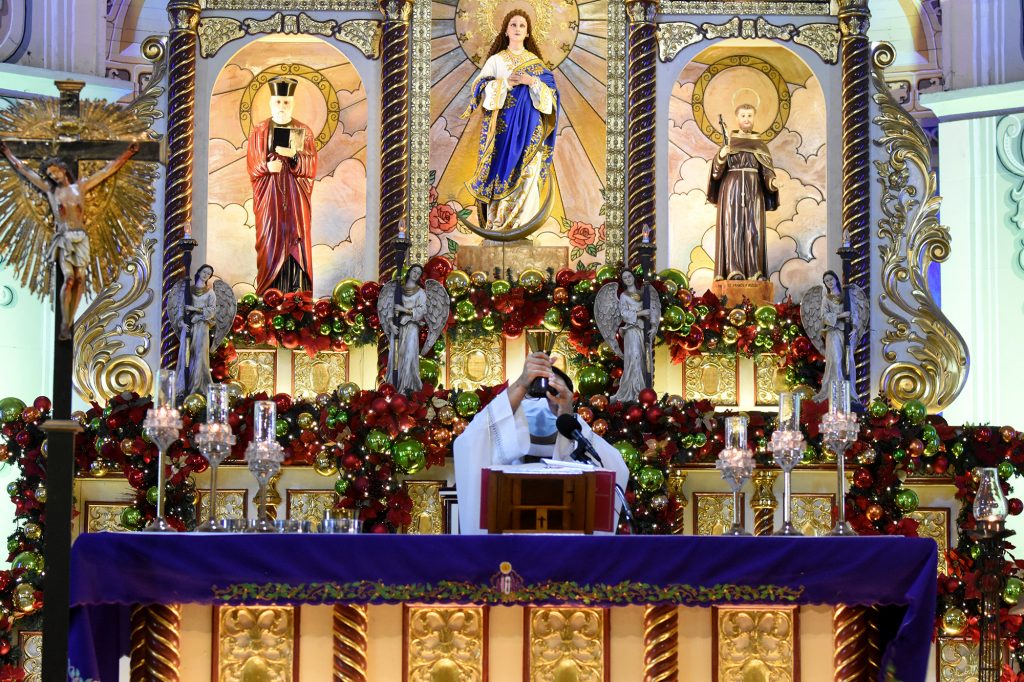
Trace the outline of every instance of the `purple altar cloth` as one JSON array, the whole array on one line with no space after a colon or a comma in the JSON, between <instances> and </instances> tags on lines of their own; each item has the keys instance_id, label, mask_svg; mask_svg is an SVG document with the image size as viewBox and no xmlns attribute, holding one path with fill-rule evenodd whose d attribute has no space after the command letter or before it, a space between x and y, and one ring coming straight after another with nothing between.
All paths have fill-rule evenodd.
<instances>
[{"instance_id":1,"label":"purple altar cloth","mask_svg":"<svg viewBox=\"0 0 1024 682\"><path fill-rule=\"evenodd\" d=\"M72 551L70 664L86 679L116 681L117 657L128 653L128 617L131 605L159 603L288 604L436 602L505 605L578 603L597 606L668 603L691 606L734 604L813 604L884 605L881 628L886 638L882 674L892 665L898 680L924 680L932 638L936 593L937 547L932 539L892 537L821 538L672 536L597 537L545 535L468 536L338 535L265 535L99 533L80 536ZM509 561L513 573L504 576L498 566Z\"/></svg>"}]
</instances>

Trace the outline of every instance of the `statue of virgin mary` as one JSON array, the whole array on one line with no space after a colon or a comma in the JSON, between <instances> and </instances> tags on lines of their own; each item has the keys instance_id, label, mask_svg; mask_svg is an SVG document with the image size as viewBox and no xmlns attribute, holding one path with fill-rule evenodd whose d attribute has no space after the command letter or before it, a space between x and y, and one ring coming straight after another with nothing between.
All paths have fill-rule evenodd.
<instances>
[{"instance_id":1,"label":"statue of virgin mary","mask_svg":"<svg viewBox=\"0 0 1024 682\"><path fill-rule=\"evenodd\" d=\"M481 107L484 111L475 175L466 186L477 202L480 226L471 226L476 233L490 239L509 241L525 237L544 223L551 209L552 193L550 175L557 125L559 98L552 72L545 65L530 30L530 18L524 10L514 9L507 14L480 73L472 85L472 99L464 117Z\"/></svg>"}]
</instances>

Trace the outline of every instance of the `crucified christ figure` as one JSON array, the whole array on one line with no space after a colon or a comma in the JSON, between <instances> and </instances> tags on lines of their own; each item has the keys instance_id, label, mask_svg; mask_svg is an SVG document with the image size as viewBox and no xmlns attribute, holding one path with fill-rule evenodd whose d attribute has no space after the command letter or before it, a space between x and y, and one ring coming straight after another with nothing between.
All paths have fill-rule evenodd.
<instances>
[{"instance_id":1,"label":"crucified christ figure","mask_svg":"<svg viewBox=\"0 0 1024 682\"><path fill-rule=\"evenodd\" d=\"M77 180L68 164L58 157L45 158L40 165L38 174L13 154L4 142L0 140L0 151L16 171L47 197L54 217L55 234L47 248L46 255L49 261L59 261L65 283L60 293L61 327L59 331L59 339L70 340L75 312L84 293L90 258L90 247L88 234L85 228L85 198L88 193L118 171L141 148L135 141L119 156L93 175Z\"/></svg>"}]
</instances>

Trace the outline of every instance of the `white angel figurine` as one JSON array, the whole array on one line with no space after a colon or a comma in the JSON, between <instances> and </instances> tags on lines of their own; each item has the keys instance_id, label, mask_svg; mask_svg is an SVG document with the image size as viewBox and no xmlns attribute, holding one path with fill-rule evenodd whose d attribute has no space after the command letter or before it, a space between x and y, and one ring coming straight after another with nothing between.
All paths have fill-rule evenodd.
<instances>
[{"instance_id":1,"label":"white angel figurine","mask_svg":"<svg viewBox=\"0 0 1024 682\"><path fill-rule=\"evenodd\" d=\"M602 287L595 298L594 313L599 331L606 342L623 361L623 373L619 381L618 391L611 399L618 402L636 401L640 391L653 385L653 347L661 317L661 306L657 290L649 283L638 289L633 273L626 269L621 276L622 292L619 294L619 282L611 282ZM618 344L617 335L622 337L622 348Z\"/></svg>"},{"instance_id":2,"label":"white angel figurine","mask_svg":"<svg viewBox=\"0 0 1024 682\"><path fill-rule=\"evenodd\" d=\"M168 298L168 313L172 327L179 339L179 350L177 363L178 375L177 395L184 396L194 393L204 395L212 380L210 369L210 349L218 346L229 331L237 308L237 303L231 287L220 279L213 280L213 266L203 264L196 271L191 287L186 280L179 281L172 289Z\"/></svg>"},{"instance_id":3,"label":"white angel figurine","mask_svg":"<svg viewBox=\"0 0 1024 682\"><path fill-rule=\"evenodd\" d=\"M848 381L851 387L856 386L856 368L852 358L852 349L867 330L870 313L869 301L861 288L854 285L847 285L850 301L850 312L844 311L844 295L838 275L830 270L824 273L822 279L823 284L812 287L805 292L800 308L801 322L813 345L825 357L825 368L820 391L814 398L815 402L829 399L829 386L835 381Z\"/></svg>"},{"instance_id":4,"label":"white angel figurine","mask_svg":"<svg viewBox=\"0 0 1024 682\"><path fill-rule=\"evenodd\" d=\"M403 283L394 278L382 287L378 299L378 313L382 329L389 338L388 372L385 379L403 393L421 390L422 386L420 375L420 356L430 350L446 326L450 308L450 298L442 285L435 280L428 279L422 287L419 282L423 272L423 267L417 264L410 267ZM420 346L420 329L425 326L427 330L426 340Z\"/></svg>"}]
</instances>

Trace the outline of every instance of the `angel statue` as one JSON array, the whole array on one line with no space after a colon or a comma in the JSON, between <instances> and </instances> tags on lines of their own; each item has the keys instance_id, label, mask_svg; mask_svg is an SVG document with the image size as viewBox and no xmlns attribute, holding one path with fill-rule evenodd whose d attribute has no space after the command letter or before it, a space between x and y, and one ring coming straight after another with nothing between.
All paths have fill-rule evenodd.
<instances>
[{"instance_id":1,"label":"angel statue","mask_svg":"<svg viewBox=\"0 0 1024 682\"><path fill-rule=\"evenodd\" d=\"M213 268L205 263L196 270L191 287L185 279L179 281L171 290L168 297L168 315L180 343L177 363L178 375L177 393L182 397L196 392L204 396L212 379L210 369L210 349L218 346L229 331L238 306L232 288L221 279L213 279Z\"/></svg>"},{"instance_id":2,"label":"angel statue","mask_svg":"<svg viewBox=\"0 0 1024 682\"><path fill-rule=\"evenodd\" d=\"M61 327L58 334L61 341L70 339L76 310L86 289L87 277L93 255L90 248L90 239L86 227L86 200L89 193L118 171L141 148L137 142L132 142L122 154L108 163L98 173L77 180L67 162L57 157L52 157L42 160L38 174L15 156L4 142L0 140L0 150L15 171L46 196L52 212L54 224L54 235L45 248L46 262L58 262L65 280L60 296Z\"/></svg>"},{"instance_id":3,"label":"angel statue","mask_svg":"<svg viewBox=\"0 0 1024 682\"><path fill-rule=\"evenodd\" d=\"M825 368L820 391L813 397L815 401L828 400L830 383L847 380L852 387L856 385L855 364L852 358L852 348L867 330L870 313L870 305L866 295L860 287L848 284L846 289L849 299L848 310L844 303L844 294L838 275L830 269L823 274L822 285L815 286L806 291L800 306L801 323L815 347L825 357Z\"/></svg>"},{"instance_id":4,"label":"angel statue","mask_svg":"<svg viewBox=\"0 0 1024 682\"><path fill-rule=\"evenodd\" d=\"M445 328L449 316L450 300L449 295L438 281L428 279L422 287L419 283L424 271L422 265L414 264L407 271L404 282L394 279L382 286L378 299L378 313L381 325L389 340L389 348L387 381L404 393L421 390L422 386L420 375L420 356L430 350ZM420 331L423 326L427 328L426 338L420 346Z\"/></svg>"},{"instance_id":5,"label":"angel statue","mask_svg":"<svg viewBox=\"0 0 1024 682\"><path fill-rule=\"evenodd\" d=\"M602 287L595 298L594 313L598 328L604 340L623 361L623 371L617 392L611 399L617 402L636 401L640 391L653 385L653 351L654 339L661 320L661 306L657 290L649 283L638 289L634 273L625 269L621 276L622 293L619 293L619 282L610 282ZM622 348L618 344L617 335L622 337Z\"/></svg>"}]
</instances>

